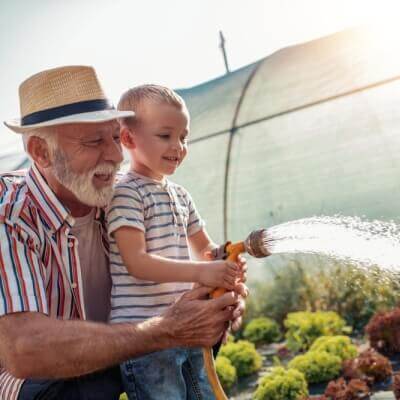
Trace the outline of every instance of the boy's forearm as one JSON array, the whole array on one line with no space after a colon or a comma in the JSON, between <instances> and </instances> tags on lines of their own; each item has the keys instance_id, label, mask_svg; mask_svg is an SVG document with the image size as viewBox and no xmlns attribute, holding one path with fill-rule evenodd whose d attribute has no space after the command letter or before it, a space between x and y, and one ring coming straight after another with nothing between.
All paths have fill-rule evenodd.
<instances>
[{"instance_id":1,"label":"boy's forearm","mask_svg":"<svg viewBox=\"0 0 400 400\"><path fill-rule=\"evenodd\" d=\"M204 229L203 229L190 236L189 237L189 242L192 250L195 254L198 259L208 261L210 260L210 257L206 254L219 246L213 242L210 237Z\"/></svg>"},{"instance_id":2,"label":"boy's forearm","mask_svg":"<svg viewBox=\"0 0 400 400\"><path fill-rule=\"evenodd\" d=\"M161 283L166 282L198 282L201 272L205 265L205 263L201 261L186 261L170 259L145 253L141 255L133 257L127 266L128 271L134 276L139 279L148 280Z\"/></svg>"},{"instance_id":3,"label":"boy's forearm","mask_svg":"<svg viewBox=\"0 0 400 400\"><path fill-rule=\"evenodd\" d=\"M205 255L209 252L211 252L215 249L219 247L216 243L212 242L209 242L201 251L201 259L204 260L210 260L210 258Z\"/></svg>"}]
</instances>

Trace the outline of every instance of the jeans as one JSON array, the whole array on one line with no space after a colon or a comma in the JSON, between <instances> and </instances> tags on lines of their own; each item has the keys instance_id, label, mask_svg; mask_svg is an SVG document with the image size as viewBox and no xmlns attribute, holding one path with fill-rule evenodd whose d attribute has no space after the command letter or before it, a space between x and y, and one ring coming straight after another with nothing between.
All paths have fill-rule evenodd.
<instances>
[{"instance_id":1,"label":"jeans","mask_svg":"<svg viewBox=\"0 0 400 400\"><path fill-rule=\"evenodd\" d=\"M119 367L114 367L109 369L80 377L64 380L27 379L23 384L19 394L18 400L110 400L118 400L122 391L122 385Z\"/></svg>"},{"instance_id":2,"label":"jeans","mask_svg":"<svg viewBox=\"0 0 400 400\"><path fill-rule=\"evenodd\" d=\"M201 349L176 348L153 353L127 361L121 365L122 378L125 390L128 396L129 400L153 400L157 399L168 400L214 400L215 397L209 384L204 365Z\"/></svg>"}]
</instances>

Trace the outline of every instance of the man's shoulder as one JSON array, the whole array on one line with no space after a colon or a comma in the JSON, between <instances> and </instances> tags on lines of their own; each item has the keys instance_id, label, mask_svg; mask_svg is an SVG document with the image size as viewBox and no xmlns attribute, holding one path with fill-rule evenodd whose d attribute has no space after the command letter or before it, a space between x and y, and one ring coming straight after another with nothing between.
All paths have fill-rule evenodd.
<instances>
[{"instance_id":1,"label":"man's shoulder","mask_svg":"<svg viewBox=\"0 0 400 400\"><path fill-rule=\"evenodd\" d=\"M25 195L24 190L26 186L26 170L21 170L17 171L0 173L0 215L5 216L5 214L15 209L14 205L15 205L22 201L25 201ZM9 206L13 205L13 207Z\"/></svg>"},{"instance_id":2,"label":"man's shoulder","mask_svg":"<svg viewBox=\"0 0 400 400\"><path fill-rule=\"evenodd\" d=\"M4 198L5 194L8 192L12 192L19 189L26 184L26 170L17 170L19 171L4 172L0 174L0 199Z\"/></svg>"},{"instance_id":3,"label":"man's shoulder","mask_svg":"<svg viewBox=\"0 0 400 400\"><path fill-rule=\"evenodd\" d=\"M23 169L24 170L20 170L5 172L0 173L0 180L10 184L15 183L20 183L25 181L27 170Z\"/></svg>"}]
</instances>

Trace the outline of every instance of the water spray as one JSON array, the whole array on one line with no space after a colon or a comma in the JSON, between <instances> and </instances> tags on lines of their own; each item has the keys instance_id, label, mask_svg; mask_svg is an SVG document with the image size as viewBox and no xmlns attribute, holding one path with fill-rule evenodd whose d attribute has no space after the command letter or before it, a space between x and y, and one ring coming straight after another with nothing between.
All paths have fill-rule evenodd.
<instances>
[{"instance_id":1,"label":"water spray","mask_svg":"<svg viewBox=\"0 0 400 400\"><path fill-rule=\"evenodd\" d=\"M246 253L257 258L263 258L270 255L269 246L270 242L265 229L260 229L258 230L252 231L244 241L235 243L227 242L222 248L216 249L213 253L214 259L225 259L236 262L242 253ZM216 372L212 348L203 348L203 357L208 378L217 400L228 400L220 383ZM212 299L222 296L227 290L223 288L216 288L211 294Z\"/></svg>"},{"instance_id":2,"label":"water spray","mask_svg":"<svg viewBox=\"0 0 400 400\"><path fill-rule=\"evenodd\" d=\"M244 241L233 244L229 242L224 246L213 252L214 259L226 259L235 262L243 252L257 258L262 258L274 254L298 254L323 255L331 259L364 269L367 274L369 266L377 266L389 276L400 273L399 251L400 245L400 225L393 222L375 221L366 221L357 217L335 216L320 216L290 221L264 229L253 231ZM212 348L204 348L203 353L207 374L217 400L227 400L215 370ZM212 292L211 298L215 298L224 294L227 290L219 288Z\"/></svg>"}]
</instances>

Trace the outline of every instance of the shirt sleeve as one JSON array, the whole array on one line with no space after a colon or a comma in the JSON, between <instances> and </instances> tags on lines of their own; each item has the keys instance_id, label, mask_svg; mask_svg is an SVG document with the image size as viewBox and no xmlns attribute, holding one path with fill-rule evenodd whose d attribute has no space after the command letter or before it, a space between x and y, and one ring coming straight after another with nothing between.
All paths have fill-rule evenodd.
<instances>
[{"instance_id":1,"label":"shirt sleeve","mask_svg":"<svg viewBox=\"0 0 400 400\"><path fill-rule=\"evenodd\" d=\"M194 202L191 196L188 192L186 192L186 196L188 203L189 213L187 231L189 237L193 235L204 228L205 227L205 223L203 219L201 217L195 206Z\"/></svg>"},{"instance_id":2,"label":"shirt sleeve","mask_svg":"<svg viewBox=\"0 0 400 400\"><path fill-rule=\"evenodd\" d=\"M42 263L34 245L32 240L6 223L0 222L0 316L17 312L40 312L48 315L48 308L43 277Z\"/></svg>"},{"instance_id":3,"label":"shirt sleeve","mask_svg":"<svg viewBox=\"0 0 400 400\"><path fill-rule=\"evenodd\" d=\"M108 233L110 237L115 231L121 227L132 227L145 232L144 217L144 205L141 194L139 192L136 187L126 184L121 184L116 186L113 198L107 211Z\"/></svg>"}]
</instances>

